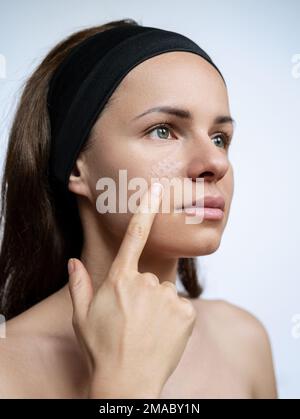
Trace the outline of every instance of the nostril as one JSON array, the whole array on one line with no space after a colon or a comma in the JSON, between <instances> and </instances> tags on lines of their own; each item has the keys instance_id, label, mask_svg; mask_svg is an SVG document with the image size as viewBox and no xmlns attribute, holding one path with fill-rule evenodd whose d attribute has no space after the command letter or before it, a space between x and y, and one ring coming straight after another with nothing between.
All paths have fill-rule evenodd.
<instances>
[{"instance_id":1,"label":"nostril","mask_svg":"<svg viewBox=\"0 0 300 419\"><path fill-rule=\"evenodd\" d=\"M207 171L203 173L202 174L202 175L197 178L212 177L214 176L213 172Z\"/></svg>"}]
</instances>

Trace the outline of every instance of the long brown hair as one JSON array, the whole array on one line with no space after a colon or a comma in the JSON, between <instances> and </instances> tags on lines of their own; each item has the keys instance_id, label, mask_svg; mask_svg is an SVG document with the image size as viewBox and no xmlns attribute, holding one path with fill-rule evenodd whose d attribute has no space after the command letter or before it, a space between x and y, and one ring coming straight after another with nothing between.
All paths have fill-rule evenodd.
<instances>
[{"instance_id":1,"label":"long brown hair","mask_svg":"<svg viewBox=\"0 0 300 419\"><path fill-rule=\"evenodd\" d=\"M2 232L2 240L0 256L0 312L7 320L19 314L53 293L68 282L67 262L70 257L80 257L83 240L82 228L77 209L74 210L71 216L64 211L61 200L54 197L49 185L48 168L49 152L51 141L50 125L47 104L48 85L52 75L73 47L96 33L124 24L139 25L134 19L123 19L109 22L103 25L82 30L72 34L57 44L47 55L26 82L11 126L1 188L1 204L0 225ZM203 290L197 280L196 264L193 258L179 258L178 263L178 276L190 298L197 298ZM88 140L82 150L89 147Z\"/></svg>"}]
</instances>

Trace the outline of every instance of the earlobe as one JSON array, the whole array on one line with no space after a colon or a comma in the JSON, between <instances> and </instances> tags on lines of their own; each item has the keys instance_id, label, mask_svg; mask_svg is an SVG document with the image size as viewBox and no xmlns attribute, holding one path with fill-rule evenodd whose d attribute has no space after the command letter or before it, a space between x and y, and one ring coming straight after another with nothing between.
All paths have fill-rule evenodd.
<instances>
[{"instance_id":1,"label":"earlobe","mask_svg":"<svg viewBox=\"0 0 300 419\"><path fill-rule=\"evenodd\" d=\"M69 178L68 189L73 192L79 195L85 196L90 198L90 192L86 181L85 174L83 166L82 161L78 158L75 163L70 174Z\"/></svg>"},{"instance_id":2,"label":"earlobe","mask_svg":"<svg viewBox=\"0 0 300 419\"><path fill-rule=\"evenodd\" d=\"M69 189L74 192L77 192L78 185L82 180L81 181L82 175L82 171L80 167L79 159L77 159L73 167L69 177ZM75 190L74 191L74 186L77 189Z\"/></svg>"},{"instance_id":3,"label":"earlobe","mask_svg":"<svg viewBox=\"0 0 300 419\"><path fill-rule=\"evenodd\" d=\"M80 176L74 173L73 169L69 177L68 189L73 192L78 194L79 193L80 195L80 189L81 189L80 185L81 181Z\"/></svg>"}]
</instances>

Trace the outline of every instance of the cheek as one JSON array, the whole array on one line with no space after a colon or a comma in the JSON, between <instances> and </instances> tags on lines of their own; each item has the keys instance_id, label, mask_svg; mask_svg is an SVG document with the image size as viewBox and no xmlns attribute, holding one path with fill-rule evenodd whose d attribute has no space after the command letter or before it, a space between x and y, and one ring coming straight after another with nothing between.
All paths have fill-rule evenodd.
<instances>
[{"instance_id":1,"label":"cheek","mask_svg":"<svg viewBox=\"0 0 300 419\"><path fill-rule=\"evenodd\" d=\"M97 178L105 176L112 178L117 182L119 174L119 170L126 170L128 181L133 178L142 178L150 184L152 178L155 179L164 177L168 178L179 177L183 168L184 164L182 160L182 146L178 140L167 145L163 144L151 143L151 140L144 141L139 141L121 134L117 136L111 133L104 137L104 130L99 131L97 140L91 156L90 167L93 173L93 182Z\"/></svg>"},{"instance_id":2,"label":"cheek","mask_svg":"<svg viewBox=\"0 0 300 419\"><path fill-rule=\"evenodd\" d=\"M125 171L128 181L133 178L142 178L146 180L148 179L151 168L151 164L152 160L150 156L146 151L133 146L127 138L118 138L118 142L115 137L109 137L105 144L101 144L100 141L96 148L95 146L94 155L91 160L90 165L93 173L93 177L107 177L111 178L118 184L120 173Z\"/></svg>"},{"instance_id":3,"label":"cheek","mask_svg":"<svg viewBox=\"0 0 300 419\"><path fill-rule=\"evenodd\" d=\"M174 157L167 157L151 165L150 171L149 174L151 178L158 178L165 177L169 179L173 178L174 177L180 176L181 170L183 166L183 161L175 159Z\"/></svg>"},{"instance_id":4,"label":"cheek","mask_svg":"<svg viewBox=\"0 0 300 419\"><path fill-rule=\"evenodd\" d=\"M99 222L105 227L106 232L118 242L119 240L123 238L129 223L132 214L128 213L106 213L102 214L98 214L101 219L99 217Z\"/></svg>"},{"instance_id":5,"label":"cheek","mask_svg":"<svg viewBox=\"0 0 300 419\"><path fill-rule=\"evenodd\" d=\"M231 164L226 174L220 183L220 191L224 197L225 199L225 216L223 220L223 227L224 229L226 225L229 217L230 209L232 201L234 189L234 177L233 170Z\"/></svg>"},{"instance_id":6,"label":"cheek","mask_svg":"<svg viewBox=\"0 0 300 419\"><path fill-rule=\"evenodd\" d=\"M229 202L231 202L234 190L234 177L233 168L231 164L231 162L228 171L224 177L224 186L226 195Z\"/></svg>"},{"instance_id":7,"label":"cheek","mask_svg":"<svg viewBox=\"0 0 300 419\"><path fill-rule=\"evenodd\" d=\"M126 187L127 203L131 196L141 189L139 186L134 186L129 190L129 182L135 179L141 179L149 185L156 180L163 178L171 179L177 177L182 178L182 173L184 166L184 162L181 158L182 156L181 147L176 144L172 144L172 147L165 147L155 146L149 143L137 144L136 142L132 142L119 139L119 145L117 148L115 139L111 138L110 144L103 144L99 141L91 154L89 165L90 186L95 200L103 193L106 188L96 189L96 185L99 179L106 177L113 180L116 188L116 195L115 200L117 210L119 207L119 196L124 202L122 192ZM115 214L107 213L101 214L103 221L114 236L118 236L125 232L127 226L132 214L131 212L125 213L117 213ZM168 233L173 224L172 214L164 214L163 216L159 216L156 225L164 225L165 232ZM171 191L171 209L173 205L173 194ZM123 147L125 142L127 146Z\"/></svg>"}]
</instances>

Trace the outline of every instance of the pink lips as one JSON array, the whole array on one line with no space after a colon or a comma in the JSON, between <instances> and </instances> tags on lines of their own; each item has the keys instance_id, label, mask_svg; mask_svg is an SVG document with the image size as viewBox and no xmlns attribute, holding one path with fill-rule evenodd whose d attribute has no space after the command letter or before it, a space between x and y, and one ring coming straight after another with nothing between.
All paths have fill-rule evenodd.
<instances>
[{"instance_id":1,"label":"pink lips","mask_svg":"<svg viewBox=\"0 0 300 419\"><path fill-rule=\"evenodd\" d=\"M203 206L203 199L199 200L193 200L191 205L187 205L181 206L185 214L190 215L202 215L203 213L203 218L209 220L218 220L222 219L224 215L225 201L222 196L218 195L219 196L204 196L204 209Z\"/></svg>"}]
</instances>

